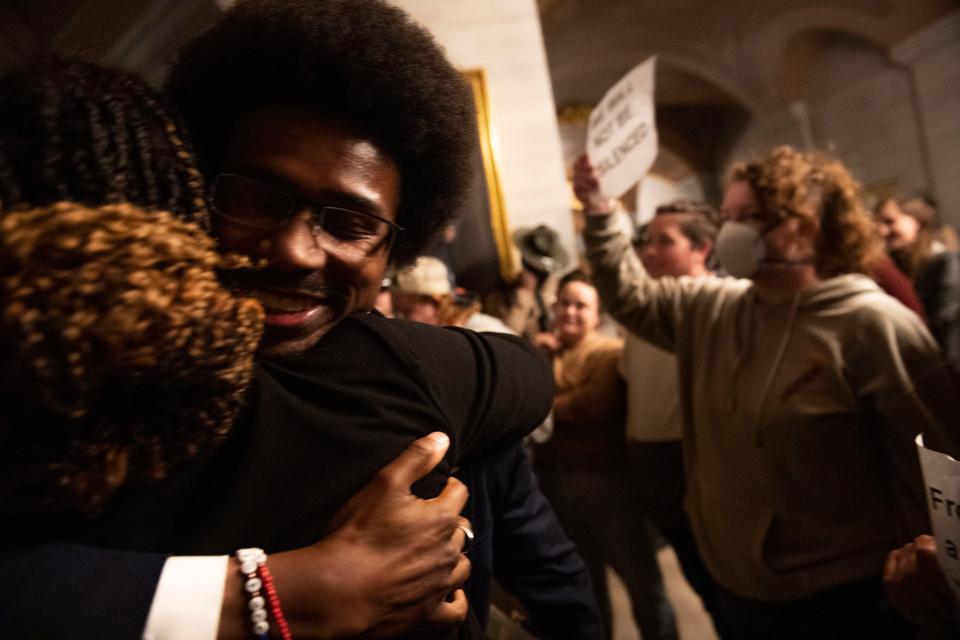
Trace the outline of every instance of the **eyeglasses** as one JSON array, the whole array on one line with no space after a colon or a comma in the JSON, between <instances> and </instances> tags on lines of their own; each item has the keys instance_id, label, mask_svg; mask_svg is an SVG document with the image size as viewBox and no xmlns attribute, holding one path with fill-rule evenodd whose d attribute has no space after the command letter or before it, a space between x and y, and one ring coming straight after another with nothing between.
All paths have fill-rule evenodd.
<instances>
[{"instance_id":1,"label":"eyeglasses","mask_svg":"<svg viewBox=\"0 0 960 640\"><path fill-rule=\"evenodd\" d=\"M217 176L214 183L212 198L214 211L225 220L248 228L274 232L288 225L305 206L310 207L308 223L318 246L350 258L362 258L370 255L385 244L391 249L397 233L404 230L400 225L370 213L312 202L264 181L239 175L224 173Z\"/></svg>"}]
</instances>

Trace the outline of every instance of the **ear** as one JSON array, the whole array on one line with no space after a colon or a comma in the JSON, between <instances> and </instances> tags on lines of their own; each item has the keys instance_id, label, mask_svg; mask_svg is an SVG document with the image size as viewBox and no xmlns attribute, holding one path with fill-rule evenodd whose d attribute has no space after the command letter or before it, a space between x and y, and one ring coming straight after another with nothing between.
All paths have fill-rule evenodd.
<instances>
[{"instance_id":1,"label":"ear","mask_svg":"<svg viewBox=\"0 0 960 640\"><path fill-rule=\"evenodd\" d=\"M714 246L714 242L708 240L703 242L700 247L693 247L693 250L702 256L703 260L706 261L707 257L713 252Z\"/></svg>"}]
</instances>

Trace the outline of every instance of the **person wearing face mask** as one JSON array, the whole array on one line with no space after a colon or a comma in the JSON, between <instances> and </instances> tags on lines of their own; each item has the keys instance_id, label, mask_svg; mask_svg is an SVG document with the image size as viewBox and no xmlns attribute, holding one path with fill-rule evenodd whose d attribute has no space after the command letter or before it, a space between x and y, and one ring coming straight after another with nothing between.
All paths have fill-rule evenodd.
<instances>
[{"instance_id":1,"label":"person wearing face mask","mask_svg":"<svg viewBox=\"0 0 960 640\"><path fill-rule=\"evenodd\" d=\"M881 576L887 552L929 529L914 436L923 431L928 445L955 455L960 444L960 399L936 344L916 315L882 292L865 274L878 246L870 221L858 200L858 186L841 163L818 153L803 153L783 145L756 160L735 165L722 202L726 221L717 238L716 253L723 268L740 280L651 278L610 221L610 201L600 191L598 178L586 157L577 162L574 185L589 217L584 236L601 298L628 330L677 355L687 484L686 505L698 548L719 586L719 605L735 637L760 638L912 638L910 626L892 610L883 595Z\"/></svg>"},{"instance_id":2,"label":"person wearing face mask","mask_svg":"<svg viewBox=\"0 0 960 640\"><path fill-rule=\"evenodd\" d=\"M536 341L553 359L555 385L553 437L535 449L535 469L543 491L554 508L562 526L576 544L588 568L597 600L610 638L612 615L606 584L606 565L610 565L622 578L630 594L634 616L644 638L677 638L674 615L666 598L659 569L646 526L627 477L624 444L624 387L615 367L622 348L622 341L599 334L600 310L597 291L584 273L575 270L561 279L553 309L553 332L538 335Z\"/></svg>"}]
</instances>

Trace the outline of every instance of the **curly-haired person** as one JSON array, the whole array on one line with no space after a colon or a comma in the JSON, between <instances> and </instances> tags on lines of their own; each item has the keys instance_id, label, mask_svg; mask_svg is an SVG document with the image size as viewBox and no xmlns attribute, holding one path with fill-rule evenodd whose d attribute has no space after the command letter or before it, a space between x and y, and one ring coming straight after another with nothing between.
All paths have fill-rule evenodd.
<instances>
[{"instance_id":1,"label":"curly-haired person","mask_svg":"<svg viewBox=\"0 0 960 640\"><path fill-rule=\"evenodd\" d=\"M0 469L2 515L74 511L94 516L122 486L154 482L168 475L171 470L223 441L234 424L253 373L253 356L262 331L262 310L255 300L233 296L219 281L217 270L243 264L220 256L211 238L196 225L163 212L146 212L126 203L95 208L64 202L37 209L7 212L0 219L0 360L3 364L0 397L0 444L7 457Z\"/></svg>"},{"instance_id":2,"label":"curly-haired person","mask_svg":"<svg viewBox=\"0 0 960 640\"><path fill-rule=\"evenodd\" d=\"M576 164L575 188L589 215L585 238L601 297L625 328L652 343L677 354L687 486L686 504L697 544L706 565L719 584L719 611L735 637L792 638L834 637L908 638L913 632L884 599L881 580L886 553L929 527L914 439L919 431L939 448L956 454L960 440L960 400L936 344L917 316L883 292L865 275L879 244L859 199L857 184L839 160L780 146L757 160L735 165L722 202L725 221L714 246L722 268L739 279L651 278L611 222L610 206L586 157Z\"/></svg>"}]
</instances>

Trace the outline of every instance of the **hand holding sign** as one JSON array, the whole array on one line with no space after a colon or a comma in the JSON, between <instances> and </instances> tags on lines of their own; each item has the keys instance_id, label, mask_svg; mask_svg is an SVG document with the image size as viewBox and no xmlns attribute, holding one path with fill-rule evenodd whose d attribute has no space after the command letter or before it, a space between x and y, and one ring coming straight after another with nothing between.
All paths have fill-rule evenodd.
<instances>
[{"instance_id":1,"label":"hand holding sign","mask_svg":"<svg viewBox=\"0 0 960 640\"><path fill-rule=\"evenodd\" d=\"M607 196L602 192L599 178L595 169L585 154L574 163L573 182L574 193L583 206L584 212L588 215L606 213L613 211L615 207L615 201Z\"/></svg>"},{"instance_id":2,"label":"hand holding sign","mask_svg":"<svg viewBox=\"0 0 960 640\"><path fill-rule=\"evenodd\" d=\"M608 196L619 197L641 178L648 171L656 156L658 143L656 130L653 98L655 57L651 57L633 69L609 90L590 116L587 138L587 152L600 180L601 191Z\"/></svg>"},{"instance_id":3,"label":"hand holding sign","mask_svg":"<svg viewBox=\"0 0 960 640\"><path fill-rule=\"evenodd\" d=\"M950 456L925 448L922 434L916 437L916 444L921 464L928 507L934 537L920 536L914 542L890 554L885 571L885 583L892 602L907 616L926 617L926 622L956 622L960 597L960 463ZM931 564L935 553L939 568ZM930 613L931 608L940 614L936 615ZM950 588L944 593L945 586Z\"/></svg>"},{"instance_id":4,"label":"hand holding sign","mask_svg":"<svg viewBox=\"0 0 960 640\"><path fill-rule=\"evenodd\" d=\"M916 624L926 627L935 626L946 626L956 622L956 604L945 576L937 560L937 547L934 537L927 535L920 535L912 542L889 553L884 569L884 587L891 604L905 617Z\"/></svg>"}]
</instances>

